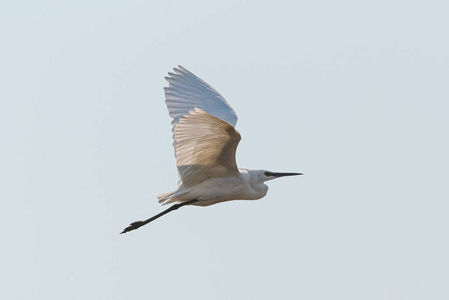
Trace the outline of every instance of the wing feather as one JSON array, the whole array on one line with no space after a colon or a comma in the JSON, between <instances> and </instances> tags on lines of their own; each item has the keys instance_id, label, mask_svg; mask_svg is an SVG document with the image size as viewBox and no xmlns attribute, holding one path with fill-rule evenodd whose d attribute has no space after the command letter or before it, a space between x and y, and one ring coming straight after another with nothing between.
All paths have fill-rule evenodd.
<instances>
[{"instance_id":1,"label":"wing feather","mask_svg":"<svg viewBox=\"0 0 449 300\"><path fill-rule=\"evenodd\" d=\"M175 153L179 175L183 185L187 187L195 185L209 178L232 176L239 173L235 159L236 149L241 138L237 130L228 123L210 114L199 108L194 108L190 113L181 118L174 124L173 133Z\"/></svg>"},{"instance_id":2,"label":"wing feather","mask_svg":"<svg viewBox=\"0 0 449 300\"><path fill-rule=\"evenodd\" d=\"M167 108L168 108L170 116L173 120L173 124L177 123L183 116L196 108L199 108L216 117L225 121L235 127L237 121L237 117L233 109L227 102L223 96L218 93L215 89L186 69L179 65L178 68L174 68L174 73L170 71L169 75L166 79L170 85L164 88Z\"/></svg>"}]
</instances>

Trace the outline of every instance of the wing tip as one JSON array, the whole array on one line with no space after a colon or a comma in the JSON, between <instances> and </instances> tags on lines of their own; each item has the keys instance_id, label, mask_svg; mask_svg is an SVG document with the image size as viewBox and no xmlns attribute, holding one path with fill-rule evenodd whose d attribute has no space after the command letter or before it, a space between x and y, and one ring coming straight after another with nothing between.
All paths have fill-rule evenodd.
<instances>
[{"instance_id":1,"label":"wing tip","mask_svg":"<svg viewBox=\"0 0 449 300\"><path fill-rule=\"evenodd\" d=\"M185 68L180 65L177 66L179 67L173 67L173 71L175 72L168 72L168 75L170 75L165 77L165 78L168 82L168 79L173 78L177 77L175 76L185 75L183 76L188 75L192 73Z\"/></svg>"},{"instance_id":2,"label":"wing tip","mask_svg":"<svg viewBox=\"0 0 449 300\"><path fill-rule=\"evenodd\" d=\"M177 74L181 74L186 71L187 71L185 68L180 65L176 66L178 67L173 67L174 72L179 73Z\"/></svg>"}]
</instances>

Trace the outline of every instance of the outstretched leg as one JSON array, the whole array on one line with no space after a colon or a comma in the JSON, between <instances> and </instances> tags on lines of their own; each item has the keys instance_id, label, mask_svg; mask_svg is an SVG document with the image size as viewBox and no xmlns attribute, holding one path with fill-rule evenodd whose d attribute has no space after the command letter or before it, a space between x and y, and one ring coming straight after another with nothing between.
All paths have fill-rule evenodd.
<instances>
[{"instance_id":1,"label":"outstretched leg","mask_svg":"<svg viewBox=\"0 0 449 300\"><path fill-rule=\"evenodd\" d=\"M197 199L193 199L186 202L176 204L172 206L160 213L144 221L137 221L132 223L126 228L121 232L121 234L137 229L144 225L145 225L158 218L166 214L183 206L191 204L198 201Z\"/></svg>"}]
</instances>

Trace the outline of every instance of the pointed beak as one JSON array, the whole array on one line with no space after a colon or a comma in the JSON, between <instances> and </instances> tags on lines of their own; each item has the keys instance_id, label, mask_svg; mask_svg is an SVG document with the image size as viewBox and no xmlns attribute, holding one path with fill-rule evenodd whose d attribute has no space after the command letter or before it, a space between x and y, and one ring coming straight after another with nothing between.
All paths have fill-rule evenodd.
<instances>
[{"instance_id":1,"label":"pointed beak","mask_svg":"<svg viewBox=\"0 0 449 300\"><path fill-rule=\"evenodd\" d=\"M276 177L279 177L290 176L303 175L303 173L283 173L273 172L269 175Z\"/></svg>"}]
</instances>

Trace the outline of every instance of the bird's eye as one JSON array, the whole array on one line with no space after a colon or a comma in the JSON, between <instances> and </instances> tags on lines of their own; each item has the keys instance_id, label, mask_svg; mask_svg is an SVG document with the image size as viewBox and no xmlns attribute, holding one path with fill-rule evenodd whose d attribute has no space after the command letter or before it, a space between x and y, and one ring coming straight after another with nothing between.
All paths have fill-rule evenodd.
<instances>
[{"instance_id":1,"label":"bird's eye","mask_svg":"<svg viewBox=\"0 0 449 300\"><path fill-rule=\"evenodd\" d=\"M265 172L264 174L268 177L269 176L271 176L271 172Z\"/></svg>"}]
</instances>

